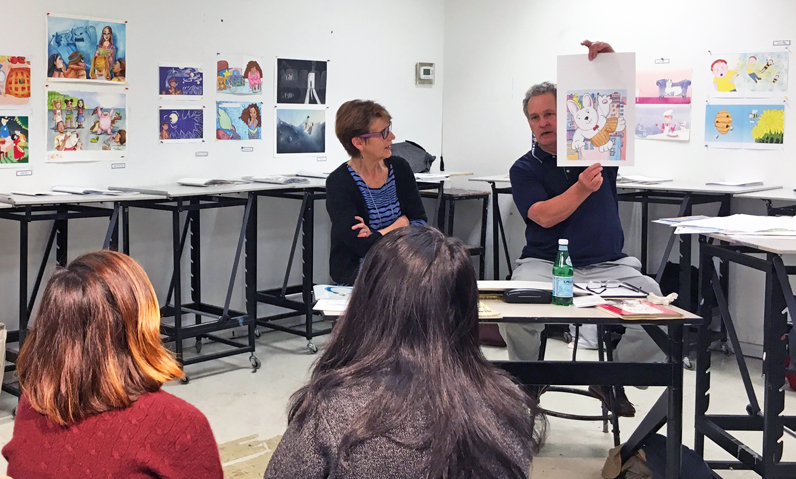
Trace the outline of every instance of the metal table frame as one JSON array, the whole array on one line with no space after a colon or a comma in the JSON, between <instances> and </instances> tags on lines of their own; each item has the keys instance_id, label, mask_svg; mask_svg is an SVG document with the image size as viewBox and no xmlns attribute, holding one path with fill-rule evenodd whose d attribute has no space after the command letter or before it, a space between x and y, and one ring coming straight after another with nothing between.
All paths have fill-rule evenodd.
<instances>
[{"instance_id":1,"label":"metal table frame","mask_svg":"<svg viewBox=\"0 0 796 479\"><path fill-rule=\"evenodd\" d=\"M61 266L66 266L68 245L68 220L87 218L109 218L109 224L102 247L104 249L118 249L118 227L119 203L115 203L113 209L74 203L64 204L30 204L9 209L0 209L0 218L19 222L19 262L19 329L8 332L6 347L6 359L5 372L15 371L19 350L23 344L34 307L52 251L55 248L55 262ZM29 225L39 221L53 221L33 287L28 295ZM16 384L3 382L2 390L18 397L21 392ZM16 350L8 345L14 343L18 343Z\"/></svg>"},{"instance_id":2,"label":"metal table frame","mask_svg":"<svg viewBox=\"0 0 796 479\"><path fill-rule=\"evenodd\" d=\"M161 331L166 337L167 342L174 342L177 359L183 366L240 354L250 353L250 361L254 372L261 367L261 362L255 355L255 314L254 303L247 284L247 312L235 311L230 306L237 270L244 252L248 255L251 246L247 241L248 234L254 229L251 219L255 196L250 193L245 197L235 197L196 193L198 194L151 201L141 201L125 205L122 210L124 230L123 241L124 252L129 255L129 207L172 212L172 275L165 305L161 307L161 317L174 317L174 325L162 324ZM244 206L241 228L223 307L202 302L201 265L201 229L200 214L202 210L237 206ZM181 263L186 244L190 247L190 302L183 302ZM247 327L246 343L222 337L216 333L240 327ZM227 350L210 354L201 354L203 338L229 346ZM185 358L183 341L195 338L196 357ZM185 325L183 321L183 314L194 314L194 324ZM181 216L184 211L187 215L183 226ZM203 317L210 317L213 321L203 321ZM247 283L251 278L247 270L246 278ZM190 380L185 375L184 384Z\"/></svg>"},{"instance_id":3,"label":"metal table frame","mask_svg":"<svg viewBox=\"0 0 796 479\"><path fill-rule=\"evenodd\" d=\"M702 311L709 312L714 305L718 307L732 345L749 403L746 415L708 415L711 359L709 348L712 337L706 325L700 328L696 372L695 450L702 455L706 437L734 456L739 461L706 461L714 469L752 469L765 479L796 477L796 462L781 462L783 451L782 437L786 427L791 435L796 428L796 416L783 416L784 401L787 318L783 311L786 307L793 318L796 311L796 301L788 279L788 274L796 274L796 267L785 266L780 255L753 247L722 244L718 245L703 241L700 245L700 303ZM752 386L749 372L734 326L720 276L713 263L715 258L765 272L764 349L763 371L765 392L762 409ZM763 433L762 455L732 436L731 431L759 431ZM765 260L753 255L765 254Z\"/></svg>"}]
</instances>

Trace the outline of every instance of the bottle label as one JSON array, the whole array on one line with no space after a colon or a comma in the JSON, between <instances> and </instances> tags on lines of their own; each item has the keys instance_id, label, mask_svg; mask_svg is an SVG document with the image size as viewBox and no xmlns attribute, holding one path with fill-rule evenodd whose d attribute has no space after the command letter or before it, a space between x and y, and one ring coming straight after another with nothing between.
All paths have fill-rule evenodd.
<instances>
[{"instance_id":1,"label":"bottle label","mask_svg":"<svg viewBox=\"0 0 796 479\"><path fill-rule=\"evenodd\" d=\"M565 298L569 298L573 297L573 277L567 277L553 276L553 296Z\"/></svg>"}]
</instances>

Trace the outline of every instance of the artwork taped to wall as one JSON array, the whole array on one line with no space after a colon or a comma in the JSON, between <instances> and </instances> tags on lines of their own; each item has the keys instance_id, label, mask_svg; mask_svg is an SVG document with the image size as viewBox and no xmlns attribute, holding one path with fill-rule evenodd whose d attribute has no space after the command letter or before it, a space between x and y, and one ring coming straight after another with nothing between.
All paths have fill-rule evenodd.
<instances>
[{"instance_id":1,"label":"artwork taped to wall","mask_svg":"<svg viewBox=\"0 0 796 479\"><path fill-rule=\"evenodd\" d=\"M704 68L711 72L710 80L711 84L706 86L710 92L709 96L716 98L762 98L766 97L781 98L787 91L789 71L789 54L787 50L778 52L754 52L727 54L710 54Z\"/></svg>"},{"instance_id":2,"label":"artwork taped to wall","mask_svg":"<svg viewBox=\"0 0 796 479\"><path fill-rule=\"evenodd\" d=\"M47 71L47 78L56 81L69 80L126 82L127 53L126 48L126 22L61 15L47 14L47 45L48 50Z\"/></svg>"},{"instance_id":3,"label":"artwork taped to wall","mask_svg":"<svg viewBox=\"0 0 796 479\"><path fill-rule=\"evenodd\" d=\"M159 84L158 88L161 99L168 96L170 100L192 100L202 97L204 93L204 88L203 69L195 67L185 67L167 66L161 65L159 68Z\"/></svg>"},{"instance_id":4,"label":"artwork taped to wall","mask_svg":"<svg viewBox=\"0 0 796 479\"><path fill-rule=\"evenodd\" d=\"M27 114L23 116L4 116L0 115L0 168L11 167L28 164L29 160L29 117Z\"/></svg>"},{"instance_id":5,"label":"artwork taped to wall","mask_svg":"<svg viewBox=\"0 0 796 479\"><path fill-rule=\"evenodd\" d=\"M567 133L557 135L557 166L588 166L598 161L604 166L632 166L634 159L634 134L628 134L635 124L635 53L617 53L608 55L601 55L589 62L587 55L558 56L558 90L557 103L557 131Z\"/></svg>"},{"instance_id":6,"label":"artwork taped to wall","mask_svg":"<svg viewBox=\"0 0 796 479\"><path fill-rule=\"evenodd\" d=\"M47 161L54 162L93 161L123 159L126 155L128 123L126 93L100 89L90 90L76 90L50 89L47 93L47 137L46 141Z\"/></svg>"},{"instance_id":7,"label":"artwork taped to wall","mask_svg":"<svg viewBox=\"0 0 796 479\"><path fill-rule=\"evenodd\" d=\"M636 104L691 104L692 69L658 69L656 70L639 70L636 75Z\"/></svg>"},{"instance_id":8,"label":"artwork taped to wall","mask_svg":"<svg viewBox=\"0 0 796 479\"><path fill-rule=\"evenodd\" d=\"M322 61L277 58L276 100L277 104L311 104L326 105L327 70L328 62Z\"/></svg>"},{"instance_id":9,"label":"artwork taped to wall","mask_svg":"<svg viewBox=\"0 0 796 479\"><path fill-rule=\"evenodd\" d=\"M250 57L241 57L233 58L220 56L217 62L217 73L216 84L217 92L225 94L256 95L262 94L262 82L263 78L262 61L260 58Z\"/></svg>"},{"instance_id":10,"label":"artwork taped to wall","mask_svg":"<svg viewBox=\"0 0 796 479\"><path fill-rule=\"evenodd\" d=\"M262 103L258 102L235 102L223 101L217 102L216 133L216 139L219 140L262 140Z\"/></svg>"},{"instance_id":11,"label":"artwork taped to wall","mask_svg":"<svg viewBox=\"0 0 796 479\"><path fill-rule=\"evenodd\" d=\"M764 149L782 149L784 144L784 132L785 114L784 103L770 104L762 104L751 101L733 103L711 104L706 105L705 128L705 144L710 147L725 148Z\"/></svg>"},{"instance_id":12,"label":"artwork taped to wall","mask_svg":"<svg viewBox=\"0 0 796 479\"><path fill-rule=\"evenodd\" d=\"M312 154L325 152L326 136L326 109L298 109L276 108L276 114L275 143L276 155Z\"/></svg>"},{"instance_id":13,"label":"artwork taped to wall","mask_svg":"<svg viewBox=\"0 0 796 479\"><path fill-rule=\"evenodd\" d=\"M204 109L200 108L173 108L161 107L159 113L159 120L160 129L159 138L162 143L195 142L203 142L203 125Z\"/></svg>"},{"instance_id":14,"label":"artwork taped to wall","mask_svg":"<svg viewBox=\"0 0 796 479\"><path fill-rule=\"evenodd\" d=\"M30 98L31 90L31 65L29 60L23 56L14 56L0 55L0 106L11 106L27 104Z\"/></svg>"},{"instance_id":15,"label":"artwork taped to wall","mask_svg":"<svg viewBox=\"0 0 796 479\"><path fill-rule=\"evenodd\" d=\"M636 122L635 135L636 139L644 140L689 141L691 126L691 105L687 104L642 104L636 106Z\"/></svg>"}]
</instances>

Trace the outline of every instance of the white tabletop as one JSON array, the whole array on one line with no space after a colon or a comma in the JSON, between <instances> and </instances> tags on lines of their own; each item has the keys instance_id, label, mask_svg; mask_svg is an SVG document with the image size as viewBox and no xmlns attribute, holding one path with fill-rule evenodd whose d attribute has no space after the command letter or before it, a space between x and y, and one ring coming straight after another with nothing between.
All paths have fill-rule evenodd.
<instances>
[{"instance_id":1,"label":"white tabletop","mask_svg":"<svg viewBox=\"0 0 796 479\"><path fill-rule=\"evenodd\" d=\"M643 184L629 183L617 184L617 189L630 190L642 190L668 192L701 193L702 194L740 194L781 189L781 186L770 186L764 185L760 186L738 187L719 185L707 185L702 182L686 181L674 180L676 181L653 184Z\"/></svg>"},{"instance_id":2,"label":"white tabletop","mask_svg":"<svg viewBox=\"0 0 796 479\"><path fill-rule=\"evenodd\" d=\"M712 233L706 235L712 238L722 241L726 241L733 244L751 247L759 250L776 254L796 254L796 237L770 236L730 236L722 234Z\"/></svg>"},{"instance_id":3,"label":"white tabletop","mask_svg":"<svg viewBox=\"0 0 796 479\"><path fill-rule=\"evenodd\" d=\"M510 183L510 179L509 175L494 175L490 176L484 176L472 178L469 178L469 181L473 181L493 183Z\"/></svg>"},{"instance_id":4,"label":"white tabletop","mask_svg":"<svg viewBox=\"0 0 796 479\"><path fill-rule=\"evenodd\" d=\"M175 183L162 185L142 186L136 189L143 192L155 193L168 198L182 198L194 196L213 195L221 195L276 190L302 190L308 188L321 188L325 186L325 180L309 178L309 182L305 183L284 184L278 184L255 182L251 182L236 184L201 187L180 185ZM116 187L109 187L113 189Z\"/></svg>"},{"instance_id":5,"label":"white tabletop","mask_svg":"<svg viewBox=\"0 0 796 479\"><path fill-rule=\"evenodd\" d=\"M163 195L157 195L130 193L124 193L117 195L107 195L95 194L89 195L67 194L61 194L49 196L33 196L6 194L0 195L0 202L9 204L11 206L39 206L61 204L113 203L118 202L141 201L163 199Z\"/></svg>"},{"instance_id":6,"label":"white tabletop","mask_svg":"<svg viewBox=\"0 0 796 479\"><path fill-rule=\"evenodd\" d=\"M796 191L790 187L785 187L771 191L759 191L737 195L738 198L750 198L766 200L796 201Z\"/></svg>"}]
</instances>

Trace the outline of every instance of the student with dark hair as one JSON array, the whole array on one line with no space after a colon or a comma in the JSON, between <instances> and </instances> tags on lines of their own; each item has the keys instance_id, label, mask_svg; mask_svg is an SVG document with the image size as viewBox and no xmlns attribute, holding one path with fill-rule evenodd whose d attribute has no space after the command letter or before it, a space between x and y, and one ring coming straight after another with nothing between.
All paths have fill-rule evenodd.
<instances>
[{"instance_id":1,"label":"student with dark hair","mask_svg":"<svg viewBox=\"0 0 796 479\"><path fill-rule=\"evenodd\" d=\"M363 259L371 247L388 232L411 225L426 225L427 218L411 167L406 160L391 155L391 144L395 136L391 130L391 116L383 106L372 101L353 100L342 104L337 113L335 127L337 137L351 158L330 174L326 182L326 205L331 221L330 277L338 284L353 285Z\"/></svg>"},{"instance_id":2,"label":"student with dark hair","mask_svg":"<svg viewBox=\"0 0 796 479\"><path fill-rule=\"evenodd\" d=\"M17 365L22 392L15 421L13 439L1 450L8 463L7 474L15 478L59 479L67 477L93 478L194 478L219 479L223 477L217 446L206 417L193 406L161 390L161 384L184 376L178 363L161 342L159 309L156 295L143 269L128 256L110 251L85 254L54 273L45 290L34 325L21 350Z\"/></svg>"},{"instance_id":3,"label":"student with dark hair","mask_svg":"<svg viewBox=\"0 0 796 479\"><path fill-rule=\"evenodd\" d=\"M462 478L530 478L531 459L542 443L544 423L533 400L482 356L478 343L478 294L475 273L467 250L458 238L445 238L439 231L425 227L410 226L387 235L370 250L357 277L346 313L338 321L325 350L317 362L309 383L293 395L288 415L289 425L265 472L265 478Z\"/></svg>"}]
</instances>

